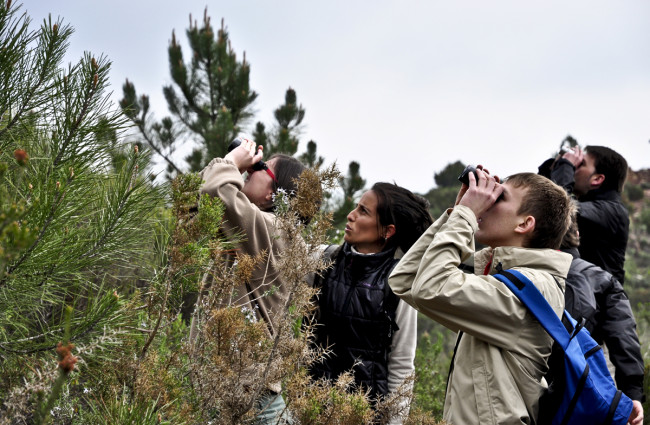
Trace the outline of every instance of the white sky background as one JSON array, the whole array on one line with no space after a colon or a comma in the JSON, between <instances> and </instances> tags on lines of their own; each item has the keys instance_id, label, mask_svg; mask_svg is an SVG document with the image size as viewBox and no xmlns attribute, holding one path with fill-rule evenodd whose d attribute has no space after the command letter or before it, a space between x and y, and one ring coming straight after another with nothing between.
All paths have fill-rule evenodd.
<instances>
[{"instance_id":1,"label":"white sky background","mask_svg":"<svg viewBox=\"0 0 650 425\"><path fill-rule=\"evenodd\" d=\"M244 50L251 67L251 88L259 94L249 132L259 120L269 128L274 123L272 111L283 103L286 88L293 87L306 113L299 152L313 139L328 163L335 161L344 174L350 161L358 161L368 187L376 181L392 181L422 194L434 186L433 175L453 161L483 165L503 177L519 171L537 172L537 166L554 152L568 133L582 145L606 145L624 155L633 169L650 168L650 3L646 0L505 1L377 0L371 2L331 0L319 2L278 0L182 1L142 0L24 0L23 6L37 26L50 14L55 21L58 16L75 28L65 62L76 62L85 51L106 55L113 63L110 79L116 108L126 78L133 82L139 94L149 94L157 118L168 115L161 88L171 82L166 51L174 29L187 59L189 52L184 41L190 13L201 24L206 6L216 28L223 17L233 46L240 59Z\"/></svg>"}]
</instances>

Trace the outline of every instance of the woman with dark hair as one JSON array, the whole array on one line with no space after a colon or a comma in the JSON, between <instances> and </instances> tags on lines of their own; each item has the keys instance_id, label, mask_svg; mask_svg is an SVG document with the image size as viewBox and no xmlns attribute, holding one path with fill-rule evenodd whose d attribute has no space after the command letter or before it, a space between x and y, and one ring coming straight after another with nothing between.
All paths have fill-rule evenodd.
<instances>
[{"instance_id":1,"label":"woman with dark hair","mask_svg":"<svg viewBox=\"0 0 650 425\"><path fill-rule=\"evenodd\" d=\"M328 248L333 263L315 283L321 290L318 300L318 310L315 329L315 342L322 347L328 347L332 353L311 367L311 375L316 378L323 377L334 380L344 372L352 370L357 385L364 387L373 399L384 397L397 390L407 377L413 373L416 342L417 312L397 297L387 284L388 276L399 259L432 223L427 201L404 188L388 183L376 183L370 190L364 193L356 207L348 216L343 245L335 249ZM402 416L408 409L407 398L400 401ZM392 421L399 423L404 418L396 417Z\"/></svg>"},{"instance_id":2,"label":"woman with dark hair","mask_svg":"<svg viewBox=\"0 0 650 425\"><path fill-rule=\"evenodd\" d=\"M222 200L225 207L224 219L220 229L224 236L231 238L244 234L244 238L237 246L236 255L243 254L254 256L266 251L267 255L264 264L258 265L253 271L249 282L244 282L235 290L238 298L232 301L245 308L259 320L265 320L271 337L275 335L274 315L278 312L288 297L288 293L277 265L279 256L284 251L287 244L275 226L276 220L273 197L280 189L289 197L296 195L296 181L306 167L294 158L286 155L274 155L267 162L262 161L262 149L251 140L243 139L241 143L223 158L214 158L200 174L204 182L200 190L201 194L205 193ZM280 393L280 383L268 384L269 392L262 395L258 403L264 409L257 417L257 423L277 423L278 415L284 411L284 402ZM241 179L244 172L248 173L246 179Z\"/></svg>"}]
</instances>

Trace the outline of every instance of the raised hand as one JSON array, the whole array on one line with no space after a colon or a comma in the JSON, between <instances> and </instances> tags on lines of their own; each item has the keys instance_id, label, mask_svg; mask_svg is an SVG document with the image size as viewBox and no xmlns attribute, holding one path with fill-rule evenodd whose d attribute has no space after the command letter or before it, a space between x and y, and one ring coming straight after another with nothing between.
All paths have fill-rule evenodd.
<instances>
[{"instance_id":1,"label":"raised hand","mask_svg":"<svg viewBox=\"0 0 650 425\"><path fill-rule=\"evenodd\" d=\"M262 146L256 147L255 141L243 138L241 144L227 154L224 158L233 162L242 173L261 160L263 156L262 150Z\"/></svg>"}]
</instances>

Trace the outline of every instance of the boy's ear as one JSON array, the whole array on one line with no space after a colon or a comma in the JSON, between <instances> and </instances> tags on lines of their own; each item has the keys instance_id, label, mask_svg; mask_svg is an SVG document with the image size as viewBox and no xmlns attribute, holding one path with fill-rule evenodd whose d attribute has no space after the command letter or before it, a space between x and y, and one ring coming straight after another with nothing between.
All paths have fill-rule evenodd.
<instances>
[{"instance_id":1,"label":"boy's ear","mask_svg":"<svg viewBox=\"0 0 650 425\"><path fill-rule=\"evenodd\" d=\"M595 189L600 187L603 183L605 179L605 175L600 173L598 174L593 174L590 178L590 183L591 189Z\"/></svg>"},{"instance_id":2,"label":"boy's ear","mask_svg":"<svg viewBox=\"0 0 650 425\"><path fill-rule=\"evenodd\" d=\"M524 235L530 234L535 228L535 217L528 215L519 223L515 229L515 232Z\"/></svg>"}]
</instances>

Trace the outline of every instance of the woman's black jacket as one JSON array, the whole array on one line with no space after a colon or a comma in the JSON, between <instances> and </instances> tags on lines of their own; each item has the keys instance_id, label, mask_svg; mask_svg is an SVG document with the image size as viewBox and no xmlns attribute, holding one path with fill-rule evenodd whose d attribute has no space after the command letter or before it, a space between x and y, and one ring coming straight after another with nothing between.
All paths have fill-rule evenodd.
<instances>
[{"instance_id":1,"label":"woman's black jacket","mask_svg":"<svg viewBox=\"0 0 650 425\"><path fill-rule=\"evenodd\" d=\"M312 365L310 373L317 378L323 377L334 380L345 371L352 370L356 384L368 389L372 398L388 394L388 363L393 333L398 329L395 319L399 299L388 286L387 279L398 260L394 258L395 249L369 255L361 254L353 251L349 244L345 243L335 254L334 262L321 279L316 279L316 284L321 290L318 300L317 324L314 331L316 343L324 347L329 347L331 351L322 361Z\"/></svg>"}]
</instances>

